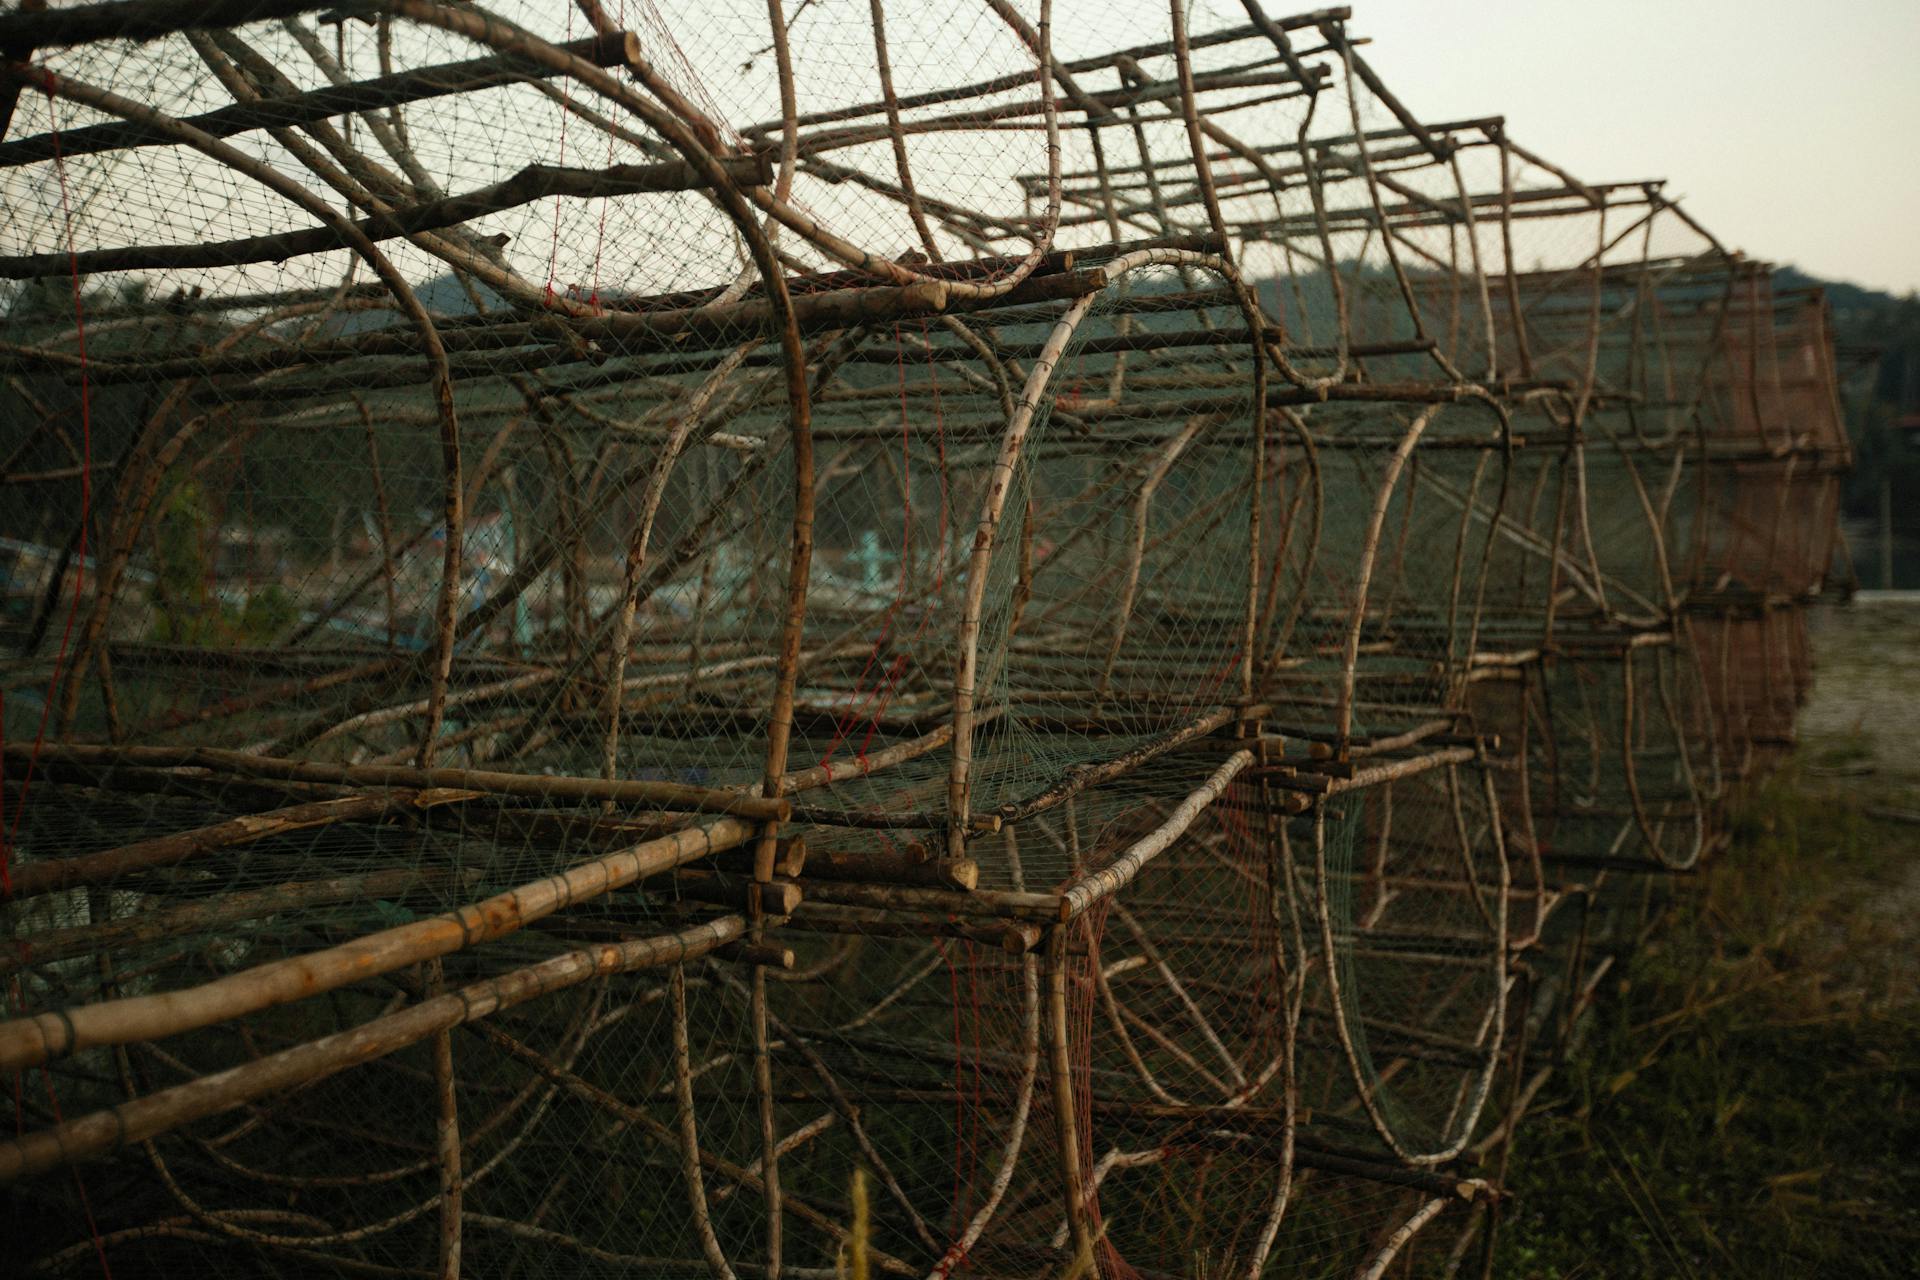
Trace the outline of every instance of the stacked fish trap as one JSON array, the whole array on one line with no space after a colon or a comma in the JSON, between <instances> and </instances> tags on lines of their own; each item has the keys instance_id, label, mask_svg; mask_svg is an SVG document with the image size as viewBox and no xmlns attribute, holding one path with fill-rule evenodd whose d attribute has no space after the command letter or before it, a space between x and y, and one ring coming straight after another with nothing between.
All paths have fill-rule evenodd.
<instances>
[{"instance_id":1,"label":"stacked fish trap","mask_svg":"<svg viewBox=\"0 0 1920 1280\"><path fill-rule=\"evenodd\" d=\"M1398 1259L1459 1266L1502 1195L1487 1164L1516 1131L1550 1045L1599 982L1587 921L1622 875L1689 868L1715 844L1728 791L1778 756L1809 678L1804 612L1823 587L1845 452L1822 301L1722 247L1653 182L1589 185L1514 141L1499 118L1423 124L1381 81L1338 11L1155 11L1121 50L1092 8L705 5L671 20L644 0L556 6L122 2L0 15L6 636L0 1053L20 1122L0 1150L18 1256L49 1274L111 1266L313 1274L1138 1275L1380 1274Z\"/></svg>"}]
</instances>

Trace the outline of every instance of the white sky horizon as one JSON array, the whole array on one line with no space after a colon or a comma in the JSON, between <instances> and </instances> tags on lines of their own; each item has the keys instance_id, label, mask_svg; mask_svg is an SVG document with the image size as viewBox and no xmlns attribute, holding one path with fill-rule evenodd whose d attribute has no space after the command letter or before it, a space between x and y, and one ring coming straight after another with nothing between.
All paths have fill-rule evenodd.
<instances>
[{"instance_id":1,"label":"white sky horizon","mask_svg":"<svg viewBox=\"0 0 1920 1280\"><path fill-rule=\"evenodd\" d=\"M1353 0L1349 31L1368 40L1363 52L1417 117L1431 122L1503 114L1512 137L1594 183L1658 178L1725 246L1814 275L1903 295L1920 285L1920 0L1840 0L1816 17L1786 0ZM946 0L895 0L888 31L900 75L911 85L917 68L962 81L971 64L1019 46L974 0L957 13ZM667 33L687 45L716 93L743 113L740 125L777 110L767 66L751 81L739 68L740 48L756 48L765 11L743 0L720 6L746 23L719 24L709 0L657 0ZM809 99L842 91L864 101L855 64L872 57L864 4L809 6L786 0L801 48L818 52L817 70L804 85ZM1168 0L1056 0L1056 29L1063 57L1162 36L1169 26ZM445 158L450 185L469 186L499 176L491 168L554 151L537 131L557 123L558 110L513 122L517 149ZM203 217L192 231L207 238L257 231L251 203L236 211L178 181L180 200L141 213ZM1188 0L1197 30L1245 22L1241 0ZM32 226L51 227L56 191L45 183L19 205L36 216L11 228L26 248ZM996 163L976 165L981 182L999 171L1007 150L1025 146L1031 170L1039 164L1035 139L992 134ZM46 127L31 96L15 116L14 136ZM566 0L529 0L561 25L572 10ZM1275 17L1307 8L1317 0L1261 0ZM441 105L425 109L419 134L430 139ZM552 226L542 224L534 238L560 242ZM1016 8L1035 15L1040 0L1016 0ZM124 235L118 225L80 237ZM923 139L922 157L945 144Z\"/></svg>"},{"instance_id":2,"label":"white sky horizon","mask_svg":"<svg viewBox=\"0 0 1920 1280\"><path fill-rule=\"evenodd\" d=\"M1821 277L1903 295L1920 289L1920 0L1843 0L1816 7L1775 0L1352 0L1351 32L1374 40L1362 51L1417 117L1434 120L1504 113L1511 135L1594 182L1655 177L1729 247ZM1290 10L1283 0L1265 0L1270 14Z\"/></svg>"}]
</instances>

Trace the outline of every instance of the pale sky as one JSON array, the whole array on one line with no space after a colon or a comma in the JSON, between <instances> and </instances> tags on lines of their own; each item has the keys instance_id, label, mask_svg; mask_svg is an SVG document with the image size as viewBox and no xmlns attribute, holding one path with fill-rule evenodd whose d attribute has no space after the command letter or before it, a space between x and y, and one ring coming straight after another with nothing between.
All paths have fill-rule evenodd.
<instances>
[{"instance_id":1,"label":"pale sky","mask_svg":"<svg viewBox=\"0 0 1920 1280\"><path fill-rule=\"evenodd\" d=\"M1595 183L1660 178L1723 243L1761 259L1896 293L1920 289L1920 0L1352 0L1351 32L1371 40L1363 52L1416 116L1433 121L1504 114L1514 139ZM741 125L778 111L770 58L756 58L743 72L740 52L763 42L765 15L757 0L657 0L667 27ZM938 61L941 82L1018 66L1020 47L977 0L955 21L953 0L895 0L889 26L897 79L914 89L914 62ZM871 39L864 0L839 0L797 23L809 107L874 96L867 79L838 72L867 65ZM516 122L514 146L498 153L422 124L414 133L455 187L487 181L487 169L560 154L546 134L564 117L545 107ZM1168 0L1056 0L1056 25L1072 34L1071 56L1166 34ZM178 211L207 236L255 233L261 212L182 182ZM993 133L993 147L1026 151L990 166L967 154L949 166L953 180L1040 168L1036 139ZM683 286L644 277L646 263L678 263L635 242L631 257L614 272L639 291ZM1201 29L1244 23L1240 0L1188 0ZM559 39L572 6L553 0L505 6L518 18L540 13ZM808 192L858 229L849 186ZM27 95L13 123L16 136L46 128L39 97ZM53 233L58 224L43 213L0 229L15 237ZM1262 0L1268 12L1281 16L1334 0ZM925 177L947 141L918 142ZM40 170L42 211L58 197ZM0 172L0 212L17 196ZM731 246L723 235L709 249L729 265ZM1021 11L1037 17L1038 0L1015 0ZM538 224L546 205L518 214ZM601 237L580 235L597 257ZM88 231L103 243L121 231ZM549 225L536 238L561 241ZM583 205L582 228L598 216ZM786 0L790 14L809 7Z\"/></svg>"},{"instance_id":2,"label":"pale sky","mask_svg":"<svg viewBox=\"0 0 1920 1280\"><path fill-rule=\"evenodd\" d=\"M1899 293L1920 289L1920 0L1461 0L1352 0L1351 32L1376 40L1362 51L1416 116L1435 120L1504 113L1514 139L1595 182L1659 176L1726 245L1815 274ZM1268 12L1291 11L1269 0Z\"/></svg>"}]
</instances>

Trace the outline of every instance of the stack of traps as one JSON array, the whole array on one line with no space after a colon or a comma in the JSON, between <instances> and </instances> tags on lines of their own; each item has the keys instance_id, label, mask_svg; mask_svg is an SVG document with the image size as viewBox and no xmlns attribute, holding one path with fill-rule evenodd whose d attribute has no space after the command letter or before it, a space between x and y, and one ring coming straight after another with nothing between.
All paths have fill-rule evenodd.
<instances>
[{"instance_id":1,"label":"stack of traps","mask_svg":"<svg viewBox=\"0 0 1920 1280\"><path fill-rule=\"evenodd\" d=\"M1346 12L1142 4L1117 42L1111 6L1027 1L512 5L120 2L0 15L0 560L5 580L0 1055L18 1122L0 1148L10 1257L49 1273L1069 1277L1447 1274L1485 1245L1499 1152L1605 963L1591 936L1616 884L1692 868L1719 844L1725 798L1787 749L1809 671L1804 613L1826 588L1846 454L1824 301L1723 246L1654 182L1587 183L1514 140L1501 118L1422 122L1381 82Z\"/></svg>"}]
</instances>

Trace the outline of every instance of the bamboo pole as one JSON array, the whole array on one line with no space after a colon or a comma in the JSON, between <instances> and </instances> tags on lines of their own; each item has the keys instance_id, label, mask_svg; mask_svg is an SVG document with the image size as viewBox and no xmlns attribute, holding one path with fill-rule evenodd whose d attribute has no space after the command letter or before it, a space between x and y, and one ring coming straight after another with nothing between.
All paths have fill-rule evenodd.
<instances>
[{"instance_id":1,"label":"bamboo pole","mask_svg":"<svg viewBox=\"0 0 1920 1280\"><path fill-rule=\"evenodd\" d=\"M260 814L250 814L194 830L149 839L91 854L29 863L12 872L11 898L17 900L81 886L111 883L124 876L175 865L201 855L242 846L268 838L341 823L378 821L395 815L461 803L480 793L441 788L415 791L387 791L304 804Z\"/></svg>"},{"instance_id":2,"label":"bamboo pole","mask_svg":"<svg viewBox=\"0 0 1920 1280\"><path fill-rule=\"evenodd\" d=\"M450 1030L442 1028L433 1035L433 1067L436 1098L436 1142L440 1180L439 1267L441 1280L459 1280L461 1273L462 1241L462 1204L464 1188L457 1085ZM437 996L444 992L444 969L439 959L428 962L430 995Z\"/></svg>"},{"instance_id":3,"label":"bamboo pole","mask_svg":"<svg viewBox=\"0 0 1920 1280\"><path fill-rule=\"evenodd\" d=\"M1058 923L1050 931L1046 946L1046 1031L1048 1050L1048 1069L1054 1120L1061 1193L1075 1257L1092 1260L1093 1237L1088 1215L1088 1185L1083 1174L1077 1117L1078 1105L1073 1079L1068 995L1069 931L1073 926Z\"/></svg>"},{"instance_id":4,"label":"bamboo pole","mask_svg":"<svg viewBox=\"0 0 1920 1280\"><path fill-rule=\"evenodd\" d=\"M595 977L683 961L740 937L745 931L745 920L730 916L659 937L568 952L543 962L436 997L340 1033L294 1047L226 1071L175 1086L0 1144L0 1182L11 1182L67 1164L104 1155L125 1144L149 1139L182 1125L373 1060L441 1032Z\"/></svg>"},{"instance_id":5,"label":"bamboo pole","mask_svg":"<svg viewBox=\"0 0 1920 1280\"><path fill-rule=\"evenodd\" d=\"M392 108L445 95L468 93L523 82L530 76L553 74L546 67L497 55L423 68L356 83L336 84L298 94L261 98L182 118L182 122L214 138L224 138L255 129L297 126L334 117ZM60 157L67 160L81 155L167 144L171 140L132 123L120 122L60 131L57 141L51 134L0 142L0 168ZM604 67L622 64L639 38L630 32L615 32L609 37L593 36L559 46L570 53ZM654 181L675 177L671 166L663 166ZM226 24L207 22L209 28Z\"/></svg>"},{"instance_id":6,"label":"bamboo pole","mask_svg":"<svg viewBox=\"0 0 1920 1280\"><path fill-rule=\"evenodd\" d=\"M0 43L33 47L65 47L116 39L148 41L186 30L225 27L297 14L331 7L309 0L123 0L48 10L27 6L0 16Z\"/></svg>"},{"instance_id":7,"label":"bamboo pole","mask_svg":"<svg viewBox=\"0 0 1920 1280\"><path fill-rule=\"evenodd\" d=\"M373 243L449 227L553 197L586 199L698 189L708 180L682 161L643 165L614 165L596 170L536 164L526 166L509 179L465 193L411 205L380 210L347 226L324 226L223 241L206 241L174 245L133 245L80 252L0 256L0 279L21 279L60 275L75 270L89 274L115 271L208 269L260 262L274 262L356 245L362 240ZM765 159L751 157L720 162L729 180L745 185L766 180ZM664 332L635 322L626 332ZM259 356L250 354L243 367L259 369Z\"/></svg>"},{"instance_id":8,"label":"bamboo pole","mask_svg":"<svg viewBox=\"0 0 1920 1280\"><path fill-rule=\"evenodd\" d=\"M122 998L0 1023L0 1069L34 1066L96 1046L162 1038L321 993L506 936L565 907L600 896L639 879L746 841L755 829L745 820L726 818L600 857L446 914L388 929L310 954L273 961L185 990Z\"/></svg>"},{"instance_id":9,"label":"bamboo pole","mask_svg":"<svg viewBox=\"0 0 1920 1280\"><path fill-rule=\"evenodd\" d=\"M1122 890L1136 878L1146 865L1172 845L1243 770L1253 763L1253 753L1242 750L1227 759L1201 786L1190 793L1155 830L1116 856L1106 867L1083 876L1063 890L1060 899L1063 922L1084 914L1098 902Z\"/></svg>"},{"instance_id":10,"label":"bamboo pole","mask_svg":"<svg viewBox=\"0 0 1920 1280\"><path fill-rule=\"evenodd\" d=\"M388 787L588 801L603 800L650 807L736 815L767 820L783 821L789 811L787 802L678 783L512 773L444 767L426 768L379 765L340 765L309 761L296 761L212 748L184 747L116 747L71 743L44 743L37 752L41 759L95 768L131 765L152 768L203 770L216 775L350 786ZM3 749L6 757L17 760L34 755L31 743L6 743Z\"/></svg>"},{"instance_id":11,"label":"bamboo pole","mask_svg":"<svg viewBox=\"0 0 1920 1280\"><path fill-rule=\"evenodd\" d=\"M405 867L321 880L293 882L252 891L232 892L170 908L153 908L101 922L18 934L0 955L0 978L19 969L90 953L111 954L168 939L212 931L238 923L309 908L345 903L365 903L380 899L405 900L410 896L478 883L484 874L476 869L463 872Z\"/></svg>"}]
</instances>

